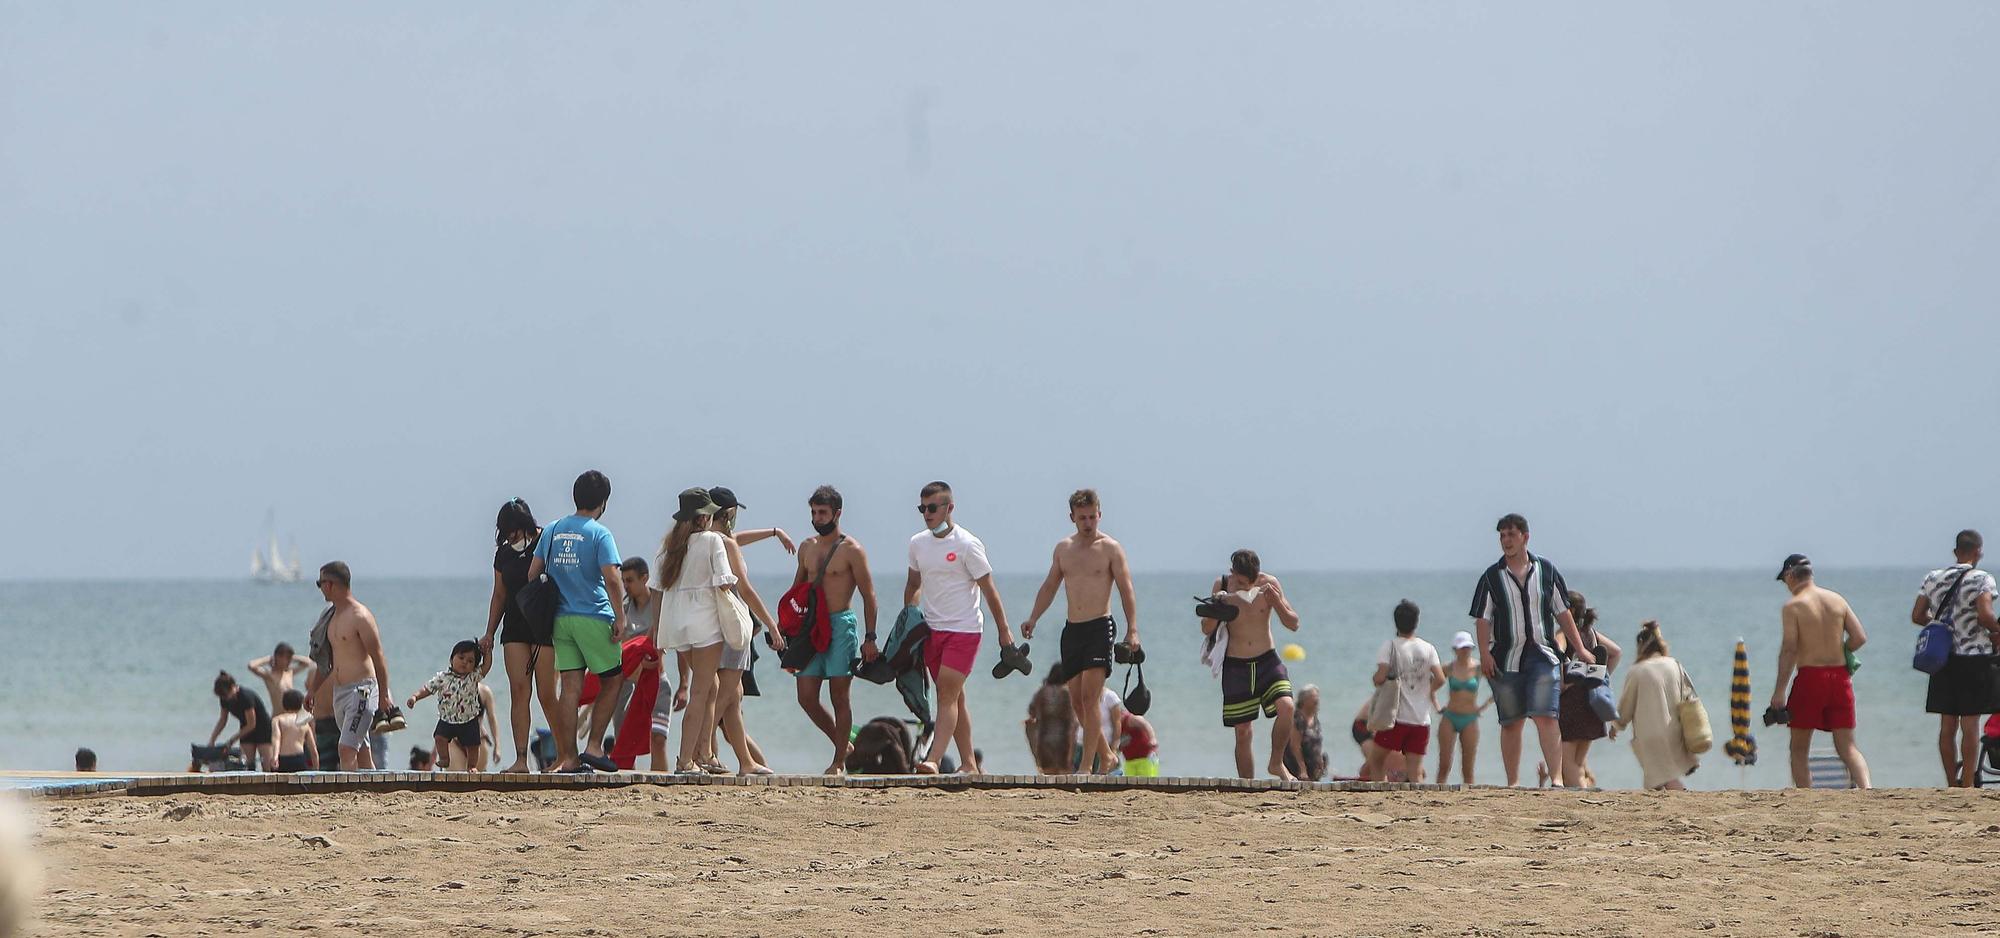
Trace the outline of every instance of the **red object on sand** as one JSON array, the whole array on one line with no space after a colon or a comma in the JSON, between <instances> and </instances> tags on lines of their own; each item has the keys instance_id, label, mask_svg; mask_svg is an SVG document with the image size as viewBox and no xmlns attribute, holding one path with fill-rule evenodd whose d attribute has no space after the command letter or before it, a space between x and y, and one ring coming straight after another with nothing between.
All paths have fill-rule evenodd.
<instances>
[{"instance_id":1,"label":"red object on sand","mask_svg":"<svg viewBox=\"0 0 2000 938\"><path fill-rule=\"evenodd\" d=\"M633 769L639 756L650 752L651 723L659 689L658 674L650 674L651 679L636 681L622 721L615 731L615 744L609 756L621 770ZM643 635L624 642L622 649L622 671L628 681L638 674L642 664L649 660L660 662L661 655L648 637Z\"/></svg>"}]
</instances>

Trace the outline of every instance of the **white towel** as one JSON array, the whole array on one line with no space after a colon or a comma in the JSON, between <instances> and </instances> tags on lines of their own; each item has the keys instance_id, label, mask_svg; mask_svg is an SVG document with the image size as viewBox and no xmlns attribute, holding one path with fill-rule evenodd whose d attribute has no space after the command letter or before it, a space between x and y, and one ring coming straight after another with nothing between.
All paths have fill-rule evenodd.
<instances>
[{"instance_id":1,"label":"white towel","mask_svg":"<svg viewBox=\"0 0 2000 938\"><path fill-rule=\"evenodd\" d=\"M1212 676L1219 679L1223 670L1223 663L1229 642L1228 631L1228 623L1218 623L1217 628L1207 637L1200 657L1201 661L1211 669Z\"/></svg>"}]
</instances>

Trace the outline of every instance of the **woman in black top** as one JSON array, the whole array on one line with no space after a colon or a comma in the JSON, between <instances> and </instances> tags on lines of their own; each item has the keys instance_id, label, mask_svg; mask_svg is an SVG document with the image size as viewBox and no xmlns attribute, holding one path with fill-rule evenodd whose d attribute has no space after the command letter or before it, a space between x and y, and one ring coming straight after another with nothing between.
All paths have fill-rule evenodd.
<instances>
[{"instance_id":1,"label":"woman in black top","mask_svg":"<svg viewBox=\"0 0 2000 938\"><path fill-rule=\"evenodd\" d=\"M272 719L263 700L247 688L240 687L231 674L220 671L212 688L220 703L221 711L208 743L212 747L233 715L241 724L238 733L222 744L224 749L240 743L247 768L253 771L274 771L277 766L276 750Z\"/></svg>"},{"instance_id":2,"label":"woman in black top","mask_svg":"<svg viewBox=\"0 0 2000 938\"><path fill-rule=\"evenodd\" d=\"M532 634L515 598L527 582L527 576L542 532L527 504L517 497L503 505L497 515L493 589L489 606L489 621L480 646L490 654L497 628L502 645L510 695L511 722L517 758L504 772L529 772L531 680L534 696L540 699L546 720L559 706L552 634Z\"/></svg>"},{"instance_id":3,"label":"woman in black top","mask_svg":"<svg viewBox=\"0 0 2000 938\"><path fill-rule=\"evenodd\" d=\"M1581 684L1565 679L1560 695L1559 724L1563 763L1563 779L1566 787L1594 787L1596 781L1587 764L1587 754L1593 741L1606 737L1606 722L1599 717L1589 704L1589 690ZM1567 605L1577 625L1580 638L1598 663L1606 667L1607 678L1618 663L1622 649L1594 629L1598 614L1578 591L1567 593ZM1565 636L1558 636L1558 642L1566 660L1569 655Z\"/></svg>"}]
</instances>

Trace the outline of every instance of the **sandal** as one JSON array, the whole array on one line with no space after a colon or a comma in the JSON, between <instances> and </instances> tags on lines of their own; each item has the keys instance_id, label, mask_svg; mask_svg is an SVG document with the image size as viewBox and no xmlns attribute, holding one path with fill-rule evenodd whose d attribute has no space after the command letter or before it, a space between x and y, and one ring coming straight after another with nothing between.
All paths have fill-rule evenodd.
<instances>
[{"instance_id":1,"label":"sandal","mask_svg":"<svg viewBox=\"0 0 2000 938\"><path fill-rule=\"evenodd\" d=\"M709 762L699 764L699 767L708 774L713 775L730 775L735 774L717 759Z\"/></svg>"}]
</instances>

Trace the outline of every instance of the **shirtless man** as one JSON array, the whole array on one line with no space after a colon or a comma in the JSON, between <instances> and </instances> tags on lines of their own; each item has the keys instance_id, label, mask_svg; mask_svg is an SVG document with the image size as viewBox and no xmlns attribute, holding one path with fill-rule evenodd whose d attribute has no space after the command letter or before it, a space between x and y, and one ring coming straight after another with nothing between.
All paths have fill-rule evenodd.
<instances>
[{"instance_id":1,"label":"shirtless man","mask_svg":"<svg viewBox=\"0 0 2000 938\"><path fill-rule=\"evenodd\" d=\"M1135 598L1123 545L1099 531L1101 508L1096 491L1082 488L1069 497L1070 517L1077 532L1056 544L1051 568L1022 627L1022 637L1032 639L1038 619L1051 605L1059 587L1065 590L1068 616L1061 637L1061 662L1071 705L1083 735L1079 772L1101 774L1118 765L1101 719L1099 702L1112 667L1115 624L1110 615L1110 596L1115 584L1127 622L1123 643L1130 651L1139 648Z\"/></svg>"},{"instance_id":2,"label":"shirtless man","mask_svg":"<svg viewBox=\"0 0 2000 938\"><path fill-rule=\"evenodd\" d=\"M876 642L877 602L865 552L859 542L839 531L844 499L832 485L821 485L807 500L815 535L798 547L794 584L806 582L826 564L820 586L829 616L832 635L827 650L817 653L797 675L796 689L799 706L834 746L834 756L824 775L844 775L853 721L850 702L853 663L857 654L870 662L880 655ZM861 595L866 639L857 643L857 620L851 606L857 589ZM821 684L830 684L831 711L820 701Z\"/></svg>"},{"instance_id":3,"label":"shirtless man","mask_svg":"<svg viewBox=\"0 0 2000 938\"><path fill-rule=\"evenodd\" d=\"M1809 559L1803 554L1793 554L1785 560L1777 577L1793 593L1782 609L1783 635L1771 707L1782 710L1790 706L1790 760L1793 785L1802 788L1811 787L1808 756L1815 730L1829 731L1855 788L1871 788L1867 765L1854 740L1855 700L1845 653L1860 649L1867 640L1861 624L1843 596L1815 585Z\"/></svg>"},{"instance_id":4,"label":"shirtless man","mask_svg":"<svg viewBox=\"0 0 2000 938\"><path fill-rule=\"evenodd\" d=\"M388 672L377 624L370 610L351 595L351 571L344 562L334 561L321 567L316 584L331 607L326 622L326 637L331 650L331 667L311 677L314 716L322 718L331 717L338 736L338 764L342 771L377 768L368 739L377 715L393 697L389 689Z\"/></svg>"},{"instance_id":5,"label":"shirtless man","mask_svg":"<svg viewBox=\"0 0 2000 938\"><path fill-rule=\"evenodd\" d=\"M247 663L248 670L263 680L267 691L267 698L276 708L286 692L294 690L298 682L296 675L300 672L305 672L305 683L311 684L311 672L317 668L312 661L296 658L294 648L286 642L279 642L272 655L254 659Z\"/></svg>"},{"instance_id":6,"label":"shirtless man","mask_svg":"<svg viewBox=\"0 0 2000 938\"><path fill-rule=\"evenodd\" d=\"M1216 581L1213 591L1222 601L1239 608L1238 616L1227 624L1227 643L1221 671L1223 724L1235 732L1235 760L1239 777L1253 778L1252 731L1259 709L1274 721L1271 733L1271 754L1266 767L1273 777L1287 781L1295 779L1283 762L1294 720L1294 703L1287 671L1274 646L1269 619L1274 610L1285 627L1297 632L1301 619L1284 595L1278 579L1262 572L1260 559L1255 552L1244 548L1231 554L1229 574ZM1206 617L1200 621L1204 635L1212 635L1222 623Z\"/></svg>"}]
</instances>

